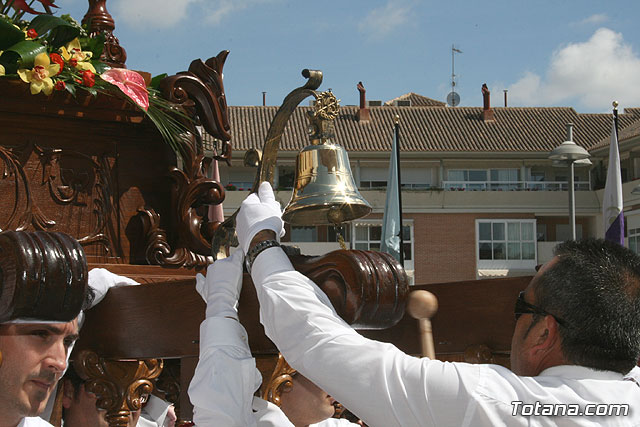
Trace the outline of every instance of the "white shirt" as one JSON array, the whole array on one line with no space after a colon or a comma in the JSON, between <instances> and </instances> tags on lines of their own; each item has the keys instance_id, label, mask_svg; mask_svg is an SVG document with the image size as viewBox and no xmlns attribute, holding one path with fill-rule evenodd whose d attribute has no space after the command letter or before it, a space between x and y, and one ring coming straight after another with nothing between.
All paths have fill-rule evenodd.
<instances>
[{"instance_id":1,"label":"white shirt","mask_svg":"<svg viewBox=\"0 0 640 427\"><path fill-rule=\"evenodd\" d=\"M261 376L256 366L248 345L247 333L241 324L236 320L224 317L207 317L200 326L200 351L198 364L188 390L189 396L194 408L193 420L198 427L294 427L279 407L253 395L261 383ZM311 426L323 427L352 426L356 425L344 419L329 419Z\"/></svg>"},{"instance_id":2,"label":"white shirt","mask_svg":"<svg viewBox=\"0 0 640 427\"><path fill-rule=\"evenodd\" d=\"M48 422L39 417L27 417L22 419L20 423L16 426L19 427L52 427L52 425Z\"/></svg>"},{"instance_id":3,"label":"white shirt","mask_svg":"<svg viewBox=\"0 0 640 427\"><path fill-rule=\"evenodd\" d=\"M267 335L278 347L290 365L326 391L365 421L370 427L455 426L640 426L640 388L634 381L624 381L622 375L608 371L597 371L579 366L558 366L547 369L536 377L520 377L502 366L444 362L406 355L393 345L364 338L337 316L325 294L310 280L295 271L280 248L269 248L257 257L252 267L252 275L260 304L260 316ZM629 415L608 417L590 416L561 417L512 415L515 409L534 409L536 403L541 404L573 404L583 411L588 404L612 403L629 404ZM557 407L544 406L553 409L561 413ZM524 402L519 406L511 402Z\"/></svg>"}]
</instances>

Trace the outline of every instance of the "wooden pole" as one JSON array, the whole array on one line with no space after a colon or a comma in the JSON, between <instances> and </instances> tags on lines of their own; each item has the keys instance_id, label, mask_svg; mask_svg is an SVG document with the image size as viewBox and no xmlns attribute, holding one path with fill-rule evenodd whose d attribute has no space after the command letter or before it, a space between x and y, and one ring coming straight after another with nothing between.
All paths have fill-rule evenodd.
<instances>
[{"instance_id":1,"label":"wooden pole","mask_svg":"<svg viewBox=\"0 0 640 427\"><path fill-rule=\"evenodd\" d=\"M433 339L432 328L430 319L437 312L438 306L437 298L430 292L423 290L418 290L410 293L406 311L413 317L418 320L422 353L422 357L427 357L431 359L435 359L435 349Z\"/></svg>"}]
</instances>

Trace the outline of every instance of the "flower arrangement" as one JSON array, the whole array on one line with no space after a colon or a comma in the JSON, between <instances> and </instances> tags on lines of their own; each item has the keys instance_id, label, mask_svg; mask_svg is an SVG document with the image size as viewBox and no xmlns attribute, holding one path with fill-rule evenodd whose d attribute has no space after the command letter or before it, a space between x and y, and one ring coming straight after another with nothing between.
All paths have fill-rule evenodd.
<instances>
[{"instance_id":1,"label":"flower arrangement","mask_svg":"<svg viewBox=\"0 0 640 427\"><path fill-rule=\"evenodd\" d=\"M154 124L164 139L176 153L180 153L180 138L187 131L181 120L188 119L185 115L173 108L157 91L157 86L164 75L153 78L148 88L140 73L126 69L112 68L100 61L104 45L104 36L89 37L85 28L68 15L54 16L50 8L57 8L53 0L36 0L44 6L45 12L39 12L32 8L34 0L27 4L26 0L0 0L0 79L7 78L19 79L30 86L30 94L50 95L55 91L65 91L76 97L77 90L84 90L94 96L101 93L125 99L144 112ZM30 20L22 19L26 13L37 15Z\"/></svg>"}]
</instances>

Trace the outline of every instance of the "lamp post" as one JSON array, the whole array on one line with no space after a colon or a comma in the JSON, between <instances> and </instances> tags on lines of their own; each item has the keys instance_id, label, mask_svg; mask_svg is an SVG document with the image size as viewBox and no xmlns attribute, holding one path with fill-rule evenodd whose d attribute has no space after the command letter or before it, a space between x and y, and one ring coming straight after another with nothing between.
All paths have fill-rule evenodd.
<instances>
[{"instance_id":1,"label":"lamp post","mask_svg":"<svg viewBox=\"0 0 640 427\"><path fill-rule=\"evenodd\" d=\"M576 240L575 210L574 179L574 163L587 159L591 156L586 150L573 142L573 123L567 123L567 141L565 141L549 153L549 159L555 162L561 162L562 165L568 165L570 171L568 192L569 196L569 214L572 233L572 239Z\"/></svg>"}]
</instances>

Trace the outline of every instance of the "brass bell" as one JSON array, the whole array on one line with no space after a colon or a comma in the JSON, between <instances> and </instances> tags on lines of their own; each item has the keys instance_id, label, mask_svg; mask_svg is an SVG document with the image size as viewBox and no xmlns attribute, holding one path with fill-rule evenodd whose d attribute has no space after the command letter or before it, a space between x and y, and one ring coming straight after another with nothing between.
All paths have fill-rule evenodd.
<instances>
[{"instance_id":1,"label":"brass bell","mask_svg":"<svg viewBox=\"0 0 640 427\"><path fill-rule=\"evenodd\" d=\"M297 156L294 186L291 199L283 214L283 220L293 225L336 225L368 215L372 209L371 205L362 197L358 190L352 174L346 149L329 141L334 137L333 119L337 116L337 101L331 92L324 92L317 98L315 113L309 113L312 145L305 147Z\"/></svg>"}]
</instances>

